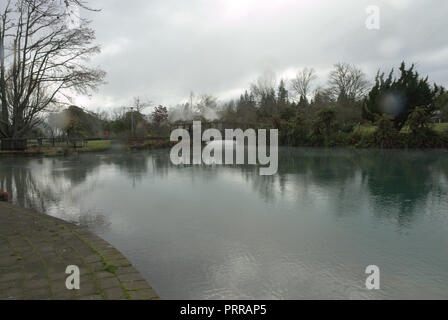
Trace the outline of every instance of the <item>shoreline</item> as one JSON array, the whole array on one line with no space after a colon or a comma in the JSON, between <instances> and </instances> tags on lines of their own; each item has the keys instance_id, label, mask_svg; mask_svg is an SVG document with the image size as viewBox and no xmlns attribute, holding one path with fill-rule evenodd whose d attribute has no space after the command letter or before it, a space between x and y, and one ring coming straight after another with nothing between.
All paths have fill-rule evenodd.
<instances>
[{"instance_id":1,"label":"shoreline","mask_svg":"<svg viewBox=\"0 0 448 320\"><path fill-rule=\"evenodd\" d=\"M167 141L162 140L155 143L148 143L137 145L131 145L123 143L114 143L110 140L102 140L108 142L107 145L103 145L98 147L88 148L83 148L75 149L71 147L58 147L36 148L30 148L25 151L17 151L13 150L9 151L0 151L0 158L3 156L18 156L41 157L61 157L68 156L73 154L96 153L119 152L127 151L125 152L165 149L169 148L173 145L169 140Z\"/></svg>"},{"instance_id":2,"label":"shoreline","mask_svg":"<svg viewBox=\"0 0 448 320\"><path fill-rule=\"evenodd\" d=\"M19 207L9 202L0 202L0 300L16 299L43 300L49 299L58 300L156 300L160 299L155 291L120 251L107 242L85 228L52 216ZM66 278L70 275L65 271L68 265L75 265L79 267L80 273L80 290L68 290L65 285Z\"/></svg>"},{"instance_id":3,"label":"shoreline","mask_svg":"<svg viewBox=\"0 0 448 320\"><path fill-rule=\"evenodd\" d=\"M84 150L73 151L66 153L34 151L0 151L0 157L13 156L36 157L50 158L53 157L66 157L75 154L98 153L98 154L105 153L122 152L124 151L129 152L157 150L169 149L173 145L168 145L156 146L145 146L141 147L125 146L117 149L112 146L106 149L100 150ZM440 150L448 151L448 146L438 147L413 147L399 146L387 148L383 148L376 146L370 146L368 147L352 145L335 145L331 146L319 145L283 145L278 145L279 148L314 148L330 150L335 149L362 150L408 150L417 151Z\"/></svg>"}]
</instances>

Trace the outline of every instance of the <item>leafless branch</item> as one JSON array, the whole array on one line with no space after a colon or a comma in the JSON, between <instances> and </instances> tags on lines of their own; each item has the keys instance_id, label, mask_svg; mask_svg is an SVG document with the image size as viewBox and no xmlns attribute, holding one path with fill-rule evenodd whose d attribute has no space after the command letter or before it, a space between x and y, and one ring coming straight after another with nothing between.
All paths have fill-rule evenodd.
<instances>
[{"instance_id":1,"label":"leafless branch","mask_svg":"<svg viewBox=\"0 0 448 320\"><path fill-rule=\"evenodd\" d=\"M8 0L6 7L0 16L0 136L7 137L19 137L23 135L40 121L40 115L48 108L67 100L72 93L76 92L87 94L103 82L105 72L97 68L88 66L86 62L91 56L97 54L100 50L99 46L93 44L95 37L95 33L89 26L89 21L81 18L78 26L68 26L64 18L67 14L65 6L72 5L77 6L90 10L84 1L78 0L64 0L60 1L50 0Z\"/></svg>"}]
</instances>

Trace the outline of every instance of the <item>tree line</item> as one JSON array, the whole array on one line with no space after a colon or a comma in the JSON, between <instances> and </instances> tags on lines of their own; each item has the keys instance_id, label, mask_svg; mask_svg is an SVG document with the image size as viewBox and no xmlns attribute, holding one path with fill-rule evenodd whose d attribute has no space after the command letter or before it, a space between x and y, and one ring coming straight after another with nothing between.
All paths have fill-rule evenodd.
<instances>
[{"instance_id":1,"label":"tree line","mask_svg":"<svg viewBox=\"0 0 448 320\"><path fill-rule=\"evenodd\" d=\"M446 145L446 138L435 132L430 125L435 116L445 121L448 121L448 92L441 86L431 84L427 77L420 76L413 64L408 66L403 62L396 71L393 69L387 73L378 72L373 83L369 83L366 76L359 67L346 63L337 63L330 73L325 87L315 86L317 79L315 69L307 68L299 71L293 79L276 81L272 75L263 75L250 85L239 98L220 103L216 97L207 94L196 97L192 92L187 102L168 108L160 105L156 107L153 102L135 98L129 106L95 112L85 111L73 106L62 112L48 116L46 122L48 128L58 128L59 134L70 136L74 135L102 137L106 131L111 138L161 136L168 136L170 127L178 122L197 120L206 121L219 121L244 124L253 126L279 129L281 144L295 146L317 146L356 145L362 147L438 147ZM88 113L90 117L82 116L82 112ZM149 109L153 110L148 114L143 113ZM373 130L362 130L369 127Z\"/></svg>"},{"instance_id":2,"label":"tree line","mask_svg":"<svg viewBox=\"0 0 448 320\"><path fill-rule=\"evenodd\" d=\"M260 77L237 99L228 101L218 106L214 97L201 98L201 104L212 110L215 118L225 122L246 122L254 125L279 129L281 144L296 146L320 146L353 145L361 147L442 147L448 145L447 133L441 134L433 130L431 124L434 120L448 122L448 93L445 88L429 81L428 77L422 77L416 69L415 63L408 65L403 61L400 66L385 73L379 70L372 84L364 72L357 66L347 63L338 63L334 65L324 86L315 86L317 78L316 72L311 68L305 68L299 71L293 79L276 81L274 76L268 74ZM184 110L180 114L190 120L194 119L199 120L206 118L201 110L189 102L177 107L171 115L179 116L179 110ZM184 112L189 109L197 112Z\"/></svg>"}]
</instances>

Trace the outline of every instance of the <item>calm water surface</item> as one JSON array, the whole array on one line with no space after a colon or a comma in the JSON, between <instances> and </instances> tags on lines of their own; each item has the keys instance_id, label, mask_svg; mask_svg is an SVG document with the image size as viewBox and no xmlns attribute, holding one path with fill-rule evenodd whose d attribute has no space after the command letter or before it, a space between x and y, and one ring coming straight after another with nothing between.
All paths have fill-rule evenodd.
<instances>
[{"instance_id":1,"label":"calm water surface","mask_svg":"<svg viewBox=\"0 0 448 320\"><path fill-rule=\"evenodd\" d=\"M171 165L167 151L126 154L92 154L53 159L17 158L0 158L0 186L12 193L15 202L85 226L117 247L141 272L163 299L337 299L448 298L448 153L443 151L364 151L309 149L280 149L279 172L273 177L259 176L258 168L241 166L229 167L186 166L178 167ZM381 291L365 290L365 267L372 264L381 268Z\"/></svg>"}]
</instances>

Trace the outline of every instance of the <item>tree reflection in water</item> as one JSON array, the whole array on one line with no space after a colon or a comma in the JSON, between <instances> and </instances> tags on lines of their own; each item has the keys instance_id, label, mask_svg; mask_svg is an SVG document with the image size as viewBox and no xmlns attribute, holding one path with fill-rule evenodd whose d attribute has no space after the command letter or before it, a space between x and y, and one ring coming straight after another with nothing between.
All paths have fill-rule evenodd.
<instances>
[{"instance_id":1,"label":"tree reflection in water","mask_svg":"<svg viewBox=\"0 0 448 320\"><path fill-rule=\"evenodd\" d=\"M37 159L17 157L10 157L0 159L0 187L6 190L10 193L13 202L19 206L54 215L72 222L92 228L108 228L109 224L106 217L98 210L94 212L79 205L83 196L93 190L96 186L96 168L102 163L99 157L88 157L81 159L74 157L69 160L63 159L41 158ZM85 183L87 179L90 183Z\"/></svg>"},{"instance_id":2,"label":"tree reflection in water","mask_svg":"<svg viewBox=\"0 0 448 320\"><path fill-rule=\"evenodd\" d=\"M259 176L259 167L246 165L234 166L175 166L171 164L167 150L134 153L90 154L57 159L43 158L4 157L0 159L0 187L10 193L14 202L21 206L56 215L91 228L108 228L110 223L101 208L83 207L82 202L83 197L102 185L98 183L107 178L109 170L116 170L132 181L132 187L137 188L143 179L149 179L153 176L164 180L173 172L188 171L185 175L192 183L223 178L222 174L228 174L254 189L264 201L273 203L284 200L308 203L310 207L317 206L324 201L328 202L327 207L338 216L356 215L361 208L353 207L353 197L364 198L366 207L371 206L377 219L386 219L394 221L401 227L409 226L424 210L426 201L437 201L447 194L448 168L448 153L443 151L398 151L298 148L280 148L278 174L273 176Z\"/></svg>"}]
</instances>

